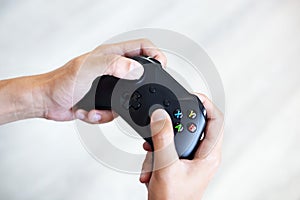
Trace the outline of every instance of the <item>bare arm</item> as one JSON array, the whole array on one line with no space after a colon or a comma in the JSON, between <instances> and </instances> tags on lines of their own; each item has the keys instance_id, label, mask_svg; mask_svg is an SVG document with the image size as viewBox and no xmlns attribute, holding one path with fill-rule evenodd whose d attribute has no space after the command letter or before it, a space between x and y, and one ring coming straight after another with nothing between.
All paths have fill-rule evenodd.
<instances>
[{"instance_id":1,"label":"bare arm","mask_svg":"<svg viewBox=\"0 0 300 200\"><path fill-rule=\"evenodd\" d=\"M2 124L23 119L35 117L44 117L44 108L42 96L41 92L40 87L43 81L41 76L30 76L28 77L23 77L6 80L1 80L0 83L0 124Z\"/></svg>"},{"instance_id":2,"label":"bare arm","mask_svg":"<svg viewBox=\"0 0 300 200\"><path fill-rule=\"evenodd\" d=\"M143 73L143 68L139 63L126 57L145 54L155 58L165 65L166 61L165 57L149 40L143 39L139 39L113 44L101 45L92 51L77 57L71 60L63 66L51 72L33 76L23 77L0 81L0 124L30 118L44 118L57 121L67 121L75 119L80 119L89 123L102 123L110 121L113 119L111 111L91 110L87 111L82 109L74 110L73 107L88 91L94 79L99 76L104 75L112 75L116 77L132 79L137 78ZM131 78L130 74L135 74ZM140 72L140 74L131 72Z\"/></svg>"}]
</instances>

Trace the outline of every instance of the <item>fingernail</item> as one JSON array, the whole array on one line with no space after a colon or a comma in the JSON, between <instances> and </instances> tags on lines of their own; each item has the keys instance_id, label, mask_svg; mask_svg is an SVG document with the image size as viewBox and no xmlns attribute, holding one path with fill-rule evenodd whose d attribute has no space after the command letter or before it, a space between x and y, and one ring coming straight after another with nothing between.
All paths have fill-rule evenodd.
<instances>
[{"instance_id":1,"label":"fingernail","mask_svg":"<svg viewBox=\"0 0 300 200\"><path fill-rule=\"evenodd\" d=\"M151 120L153 122L161 121L166 119L166 114L167 114L165 110L161 109L157 109L159 110L155 110L152 115Z\"/></svg>"},{"instance_id":2,"label":"fingernail","mask_svg":"<svg viewBox=\"0 0 300 200\"><path fill-rule=\"evenodd\" d=\"M85 115L83 113L79 112L76 113L78 119L79 119L83 120L85 117Z\"/></svg>"},{"instance_id":3,"label":"fingernail","mask_svg":"<svg viewBox=\"0 0 300 200\"><path fill-rule=\"evenodd\" d=\"M147 171L143 169L142 170L140 176L140 178L145 178L146 176Z\"/></svg>"},{"instance_id":4,"label":"fingernail","mask_svg":"<svg viewBox=\"0 0 300 200\"><path fill-rule=\"evenodd\" d=\"M93 121L100 121L101 119L101 115L99 113L95 113L97 114L94 114L93 119Z\"/></svg>"}]
</instances>

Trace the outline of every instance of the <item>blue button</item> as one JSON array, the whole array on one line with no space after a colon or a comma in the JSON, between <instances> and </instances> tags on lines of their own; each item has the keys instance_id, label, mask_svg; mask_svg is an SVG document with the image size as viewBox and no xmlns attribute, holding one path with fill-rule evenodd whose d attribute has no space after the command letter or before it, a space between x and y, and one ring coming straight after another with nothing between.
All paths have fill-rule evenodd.
<instances>
[{"instance_id":1,"label":"blue button","mask_svg":"<svg viewBox=\"0 0 300 200\"><path fill-rule=\"evenodd\" d=\"M184 116L183 115L180 109L176 109L173 114L176 119L180 119Z\"/></svg>"}]
</instances>

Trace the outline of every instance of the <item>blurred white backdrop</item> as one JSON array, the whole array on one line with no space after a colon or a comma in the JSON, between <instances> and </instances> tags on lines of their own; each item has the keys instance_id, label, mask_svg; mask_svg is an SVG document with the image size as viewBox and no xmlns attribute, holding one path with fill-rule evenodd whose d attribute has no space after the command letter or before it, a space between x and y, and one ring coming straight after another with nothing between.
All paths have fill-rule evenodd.
<instances>
[{"instance_id":1,"label":"blurred white backdrop","mask_svg":"<svg viewBox=\"0 0 300 200\"><path fill-rule=\"evenodd\" d=\"M300 78L300 37L300 2L296 0L265 0L191 1L103 1L81 0L49 1L27 0L23 1L11 0L0 0L0 79L46 72L61 66L72 58L90 50L111 37L123 32L145 27L169 29L186 35L204 47L216 65L224 84L226 97L226 126L222 165L203 198L209 200L229 199L234 200L279 200L286 199L293 200L300 199L300 167L299 152L300 130L299 126L300 116ZM56 122L39 119L30 119L0 126L0 199L7 200L29 199L33 200L84 199L88 200L105 199L146 199L146 188L139 183L137 175L123 174L104 167L93 159L82 146L75 130L73 122Z\"/></svg>"}]
</instances>

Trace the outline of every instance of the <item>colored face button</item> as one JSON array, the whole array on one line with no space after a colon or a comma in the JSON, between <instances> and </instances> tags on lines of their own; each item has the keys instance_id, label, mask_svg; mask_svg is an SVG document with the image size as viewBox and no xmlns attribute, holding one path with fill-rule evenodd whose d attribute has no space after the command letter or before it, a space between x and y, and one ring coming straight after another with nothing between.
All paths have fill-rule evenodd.
<instances>
[{"instance_id":1,"label":"colored face button","mask_svg":"<svg viewBox=\"0 0 300 200\"><path fill-rule=\"evenodd\" d=\"M187 127L189 132L193 133L197 130L197 126L193 123L189 123Z\"/></svg>"},{"instance_id":2,"label":"colored face button","mask_svg":"<svg viewBox=\"0 0 300 200\"><path fill-rule=\"evenodd\" d=\"M188 117L191 119L195 119L197 116L196 112L193 110L188 110Z\"/></svg>"},{"instance_id":3,"label":"colored face button","mask_svg":"<svg viewBox=\"0 0 300 200\"><path fill-rule=\"evenodd\" d=\"M173 114L176 119L180 119L184 116L183 115L180 109L176 109Z\"/></svg>"},{"instance_id":4,"label":"colored face button","mask_svg":"<svg viewBox=\"0 0 300 200\"><path fill-rule=\"evenodd\" d=\"M181 123L177 123L174 127L177 133L179 133L183 131L183 125Z\"/></svg>"}]
</instances>

